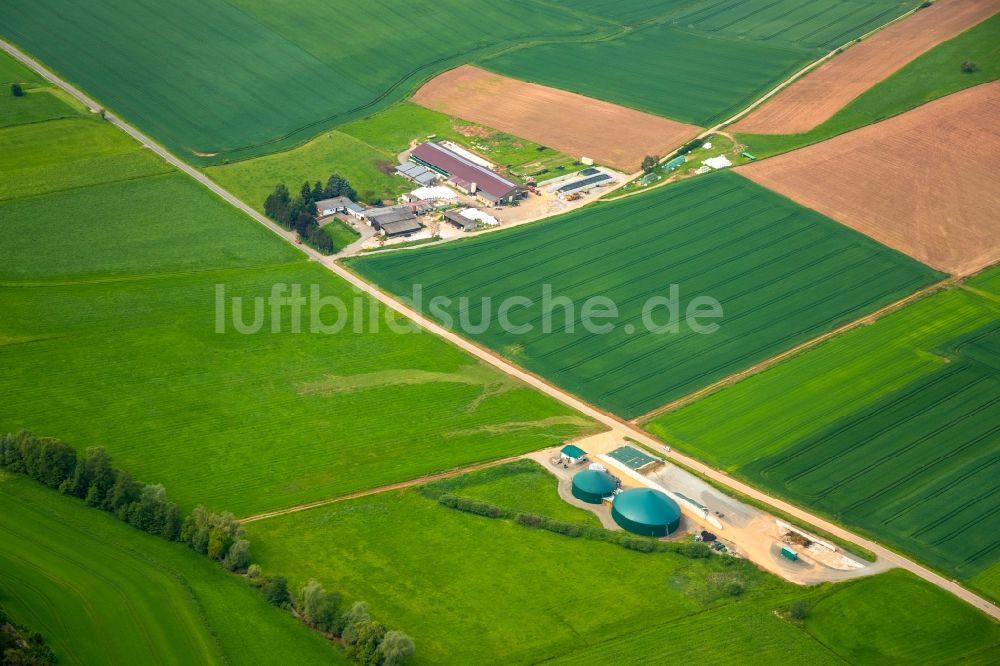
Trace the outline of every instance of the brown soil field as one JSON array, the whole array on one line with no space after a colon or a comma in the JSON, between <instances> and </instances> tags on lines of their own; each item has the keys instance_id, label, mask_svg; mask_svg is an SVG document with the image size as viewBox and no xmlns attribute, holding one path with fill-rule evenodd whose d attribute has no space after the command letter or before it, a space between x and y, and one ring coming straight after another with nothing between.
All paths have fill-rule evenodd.
<instances>
[{"instance_id":1,"label":"brown soil field","mask_svg":"<svg viewBox=\"0 0 1000 666\"><path fill-rule=\"evenodd\" d=\"M890 119L796 151L737 168L740 174L944 272L963 276L1000 260L1000 129L1000 81L956 93Z\"/></svg>"},{"instance_id":2,"label":"brown soil field","mask_svg":"<svg viewBox=\"0 0 1000 666\"><path fill-rule=\"evenodd\" d=\"M412 99L421 106L491 127L558 150L575 157L587 156L602 164L627 172L637 171L644 156L651 154L666 154L698 134L700 128L562 90L521 81L466 65L439 75L420 88Z\"/></svg>"},{"instance_id":3,"label":"brown soil field","mask_svg":"<svg viewBox=\"0 0 1000 666\"><path fill-rule=\"evenodd\" d=\"M762 134L794 134L807 132L829 119L838 111L867 90L938 44L954 37L1000 11L1000 0L938 0L934 5L918 11L847 50L791 84L768 101L731 127L731 131Z\"/></svg>"}]
</instances>

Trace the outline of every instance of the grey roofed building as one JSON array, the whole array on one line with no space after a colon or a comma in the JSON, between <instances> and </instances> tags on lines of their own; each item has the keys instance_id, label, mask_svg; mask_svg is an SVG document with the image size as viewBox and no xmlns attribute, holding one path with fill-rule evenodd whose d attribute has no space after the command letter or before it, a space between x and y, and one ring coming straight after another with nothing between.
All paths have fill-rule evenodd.
<instances>
[{"instance_id":1,"label":"grey roofed building","mask_svg":"<svg viewBox=\"0 0 1000 666\"><path fill-rule=\"evenodd\" d=\"M380 229L388 237L393 237L413 233L420 230L423 226L414 218L402 220L381 224Z\"/></svg>"},{"instance_id":2,"label":"grey roofed building","mask_svg":"<svg viewBox=\"0 0 1000 666\"><path fill-rule=\"evenodd\" d=\"M589 187L605 181L613 180L611 176L605 173L599 173L599 174L571 182L560 187L555 191L559 194L565 194L577 190Z\"/></svg>"},{"instance_id":3,"label":"grey roofed building","mask_svg":"<svg viewBox=\"0 0 1000 666\"><path fill-rule=\"evenodd\" d=\"M416 183L422 186L430 186L434 184L438 181L439 177L435 172L426 169L425 172L418 175L413 178Z\"/></svg>"},{"instance_id":4,"label":"grey roofed building","mask_svg":"<svg viewBox=\"0 0 1000 666\"><path fill-rule=\"evenodd\" d=\"M396 167L397 174L407 178L422 186L427 186L432 185L437 182L440 177L436 172L422 165L411 162L407 162Z\"/></svg>"},{"instance_id":5,"label":"grey roofed building","mask_svg":"<svg viewBox=\"0 0 1000 666\"><path fill-rule=\"evenodd\" d=\"M461 215L456 211L446 211L444 214L445 221L466 232L474 230L476 225L474 220L472 220Z\"/></svg>"},{"instance_id":6,"label":"grey roofed building","mask_svg":"<svg viewBox=\"0 0 1000 666\"><path fill-rule=\"evenodd\" d=\"M342 196L326 199L324 199L316 202L317 211L320 217L332 215L338 212L346 212L349 206L354 205L354 202L349 198Z\"/></svg>"},{"instance_id":7,"label":"grey roofed building","mask_svg":"<svg viewBox=\"0 0 1000 666\"><path fill-rule=\"evenodd\" d=\"M409 234L420 230L423 226L417 221L414 213L409 206L391 206L393 207L373 208L365 210L363 214L373 228L384 233L388 237L392 237Z\"/></svg>"}]
</instances>

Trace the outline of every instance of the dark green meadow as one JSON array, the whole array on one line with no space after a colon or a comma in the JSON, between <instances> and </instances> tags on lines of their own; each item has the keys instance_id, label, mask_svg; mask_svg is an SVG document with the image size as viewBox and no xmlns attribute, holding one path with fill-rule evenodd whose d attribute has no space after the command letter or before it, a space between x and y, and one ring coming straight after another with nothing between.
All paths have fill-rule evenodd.
<instances>
[{"instance_id":1,"label":"dark green meadow","mask_svg":"<svg viewBox=\"0 0 1000 666\"><path fill-rule=\"evenodd\" d=\"M401 296L412 297L414 285L421 285L425 310L438 295L452 300L434 314L530 370L622 417L635 417L898 298L940 277L933 270L731 173L719 173L609 204L599 204L543 223L437 248L363 258L350 263L357 272ZM716 298L724 310L716 333L701 333L681 322L677 332L655 333L643 324L643 309L652 297L669 297L671 285L678 285L680 318L696 296ZM594 295L612 299L619 313L611 331L585 330L582 320L583 303ZM546 333L542 301L543 285L550 285L553 296L567 296L575 302L573 317L567 318L563 308L552 308L551 332ZM504 298L516 296L534 299L532 306L511 308L509 322L531 330L505 332L497 312ZM653 324L666 324L669 314L665 306L652 311ZM483 331L480 323L492 312Z\"/></svg>"}]
</instances>

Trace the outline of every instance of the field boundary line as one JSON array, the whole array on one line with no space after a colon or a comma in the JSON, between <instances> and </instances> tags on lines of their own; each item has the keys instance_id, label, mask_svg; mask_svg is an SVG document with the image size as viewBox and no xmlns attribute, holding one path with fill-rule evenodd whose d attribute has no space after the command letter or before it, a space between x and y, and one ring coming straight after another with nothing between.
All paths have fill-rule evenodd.
<instances>
[{"instance_id":1,"label":"field boundary line","mask_svg":"<svg viewBox=\"0 0 1000 666\"><path fill-rule=\"evenodd\" d=\"M634 425L641 425L665 413L679 409L691 403L768 369L777 364L823 343L832 338L864 325L868 325L900 309L937 291L956 285L963 279L959 276L953 276L929 285L898 300L888 304L869 314L841 325L827 332L814 337L776 355L763 360L746 369L727 376L700 389L630 420Z\"/></svg>"},{"instance_id":2,"label":"field boundary line","mask_svg":"<svg viewBox=\"0 0 1000 666\"><path fill-rule=\"evenodd\" d=\"M481 463L477 463L418 477L408 480L362 490L258 514L238 519L242 523L258 522L267 519L304 511L336 503L388 492L405 489L439 480L450 478L516 461L528 454L519 454Z\"/></svg>"},{"instance_id":3,"label":"field boundary line","mask_svg":"<svg viewBox=\"0 0 1000 666\"><path fill-rule=\"evenodd\" d=\"M768 494L696 459L678 452L633 424L598 408L508 361L495 352L484 348L458 335L359 277L336 261L303 244L296 243L294 232L286 231L212 180L208 176L180 159L146 135L108 111L105 118L222 199L325 268L392 310L408 318L423 329L499 370L624 436L629 437L660 452L665 459L673 459L736 491L850 542L860 545L896 566L903 568L971 605L995 620L1000 622L1000 607L952 580L907 557L797 506ZM76 98L91 108L100 108L91 98L54 74L38 62L5 40L0 39L0 49Z\"/></svg>"}]
</instances>

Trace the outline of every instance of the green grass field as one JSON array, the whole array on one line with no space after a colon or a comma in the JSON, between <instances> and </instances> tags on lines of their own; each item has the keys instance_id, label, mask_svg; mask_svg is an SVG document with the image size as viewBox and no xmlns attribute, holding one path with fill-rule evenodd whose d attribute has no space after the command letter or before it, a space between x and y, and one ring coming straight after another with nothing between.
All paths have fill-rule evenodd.
<instances>
[{"instance_id":1,"label":"green grass field","mask_svg":"<svg viewBox=\"0 0 1000 666\"><path fill-rule=\"evenodd\" d=\"M175 664L348 663L344 654L283 611L268 605L256 590L201 555L136 530L110 516L23 478L0 476L0 601L15 619L41 632L62 664Z\"/></svg>"},{"instance_id":2,"label":"green grass field","mask_svg":"<svg viewBox=\"0 0 1000 666\"><path fill-rule=\"evenodd\" d=\"M697 3L677 3L665 16L616 39L572 44L544 44L478 60L484 67L513 77L550 85L701 126L710 126L735 114L783 80L827 51L865 33L913 8L916 3L893 0L800 3L796 0L711 0Z\"/></svg>"},{"instance_id":3,"label":"green grass field","mask_svg":"<svg viewBox=\"0 0 1000 666\"><path fill-rule=\"evenodd\" d=\"M12 58L4 56L0 58L0 128L54 119L80 116L84 111L81 106L50 86L37 75ZM10 85L15 83L21 85L25 94L20 97L14 96Z\"/></svg>"},{"instance_id":4,"label":"green grass field","mask_svg":"<svg viewBox=\"0 0 1000 666\"><path fill-rule=\"evenodd\" d=\"M347 224L338 219L331 222L324 227L325 232L329 235L334 245L335 251L340 250L359 239L361 235Z\"/></svg>"},{"instance_id":5,"label":"green grass field","mask_svg":"<svg viewBox=\"0 0 1000 666\"><path fill-rule=\"evenodd\" d=\"M710 654L759 655L761 661L793 657L811 663L842 663L834 650L853 655L852 664L875 664L923 650L940 656L947 648L956 659L977 663L1000 643L1000 627L958 600L900 571L847 585L804 589L781 581L743 562L728 564L720 558L693 560L670 553L641 554L607 543L567 537L444 508L415 489L350 501L248 525L257 555L266 569L282 565L296 583L314 577L354 598L368 599L388 623L408 627L417 643L419 663L537 663L552 659L561 663L667 663ZM552 478L543 471L530 475L473 474L471 481L453 480L452 489L478 488L478 497L504 505L531 497L533 511L558 500ZM787 606L798 597L811 600L817 608L805 625L787 620ZM737 600L722 594L721 587L738 580L747 590ZM864 625L836 626L844 615L863 618ZM510 494L510 478L520 478L519 494ZM956 628L965 626L970 630L957 641ZM835 635L836 645L824 644L825 634ZM561 511L584 513L567 505Z\"/></svg>"},{"instance_id":6,"label":"green grass field","mask_svg":"<svg viewBox=\"0 0 1000 666\"><path fill-rule=\"evenodd\" d=\"M484 1L446 0L416 10L406 0L392 0L375 4L310 0L276 8L267 0L207 1L184 0L167 6L148 0L124 4L105 2L68 6L53 0L15 0L0 7L0 32L187 159L208 164L273 152L296 145L332 126L361 117L401 99L425 79L476 56L526 42L583 38L612 31L614 24L535 1L507 6Z\"/></svg>"},{"instance_id":7,"label":"green grass field","mask_svg":"<svg viewBox=\"0 0 1000 666\"><path fill-rule=\"evenodd\" d=\"M165 162L140 147L119 130L108 124L93 118L80 117L56 122L40 122L7 128L0 132L0 170L6 176L0 187L0 201L133 179L167 172L170 168ZM68 208L66 212L74 212L80 208Z\"/></svg>"},{"instance_id":8,"label":"green grass field","mask_svg":"<svg viewBox=\"0 0 1000 666\"><path fill-rule=\"evenodd\" d=\"M543 223L437 248L362 258L350 263L359 273L399 295L412 296L412 284L421 285L425 310L437 295L452 299L432 314L529 369L600 406L624 417L637 416L906 294L939 277L934 271L731 173L719 173L608 204L601 204ZM724 308L720 329L712 334L698 333L682 321L677 331L657 334L644 325L642 312L649 298L669 295L671 285L678 285L680 313L698 296L714 297ZM595 295L610 298L619 310L611 331L583 327L581 315L584 302ZM481 331L484 312L496 313L505 297L529 297L535 303L508 311L512 326L530 325L530 330L505 333L499 316L492 316ZM551 285L552 294L574 300L574 317L567 318L563 307L553 307L548 334L543 318L542 285ZM666 324L669 314L665 306L653 309L652 323Z\"/></svg>"},{"instance_id":9,"label":"green grass field","mask_svg":"<svg viewBox=\"0 0 1000 666\"><path fill-rule=\"evenodd\" d=\"M824 140L845 132L877 122L957 91L1000 78L1000 14L989 19L922 55L854 100L831 118L808 133L793 135L766 135L740 134L738 138L748 146L748 150L759 158L770 156ZM960 66L966 59L977 63L978 71L970 73L962 72Z\"/></svg>"},{"instance_id":10,"label":"green grass field","mask_svg":"<svg viewBox=\"0 0 1000 666\"><path fill-rule=\"evenodd\" d=\"M647 428L679 448L721 466L750 481L818 509L915 555L937 568L968 580L1000 559L1000 510L994 493L1000 425L996 403L1000 394L1000 304L964 289L952 289L924 299L868 327L855 330L696 403L654 419Z\"/></svg>"},{"instance_id":11,"label":"green grass field","mask_svg":"<svg viewBox=\"0 0 1000 666\"><path fill-rule=\"evenodd\" d=\"M18 159L0 158L0 181L22 164L47 169L53 178L37 182L36 195L0 202L0 253L6 260L0 272L0 394L0 432L26 428L65 439L80 448L104 444L120 466L142 480L163 483L186 509L199 502L243 515L398 481L469 463L542 448L591 429L591 423L538 393L512 381L429 334L397 334L383 323L384 311L182 175L170 173L68 189L63 176L83 182L99 181L108 161L143 151L122 142L97 120L44 122L28 141L21 127L0 130L0 146L17 144ZM311 333L308 307L299 333L293 330L291 308L282 308L275 333L270 315L260 334L243 335L230 323L230 300L222 304L224 334L217 333L216 293L221 286L229 297L241 297L245 322L253 321L252 298L269 296L275 284L297 284L308 297L312 285L349 308L341 317L331 305L320 315L327 324L339 318L348 323L340 334ZM92 160L77 161L80 143L88 144ZM393 410L404 410L407 419L389 418Z\"/></svg>"},{"instance_id":12,"label":"green grass field","mask_svg":"<svg viewBox=\"0 0 1000 666\"><path fill-rule=\"evenodd\" d=\"M394 199L400 194L415 188L416 184L393 173L400 153L409 148L412 142L434 136L436 140L448 139L474 150L507 169L507 174L516 179L538 174L539 179L572 172L581 168L573 159L552 149L406 102L400 102L382 111L327 132L301 146L279 153L207 168L208 175L245 201L261 209L265 198L278 182L284 182L294 191L305 181L326 180L332 172L337 172L349 180L362 201L371 203Z\"/></svg>"}]
</instances>

